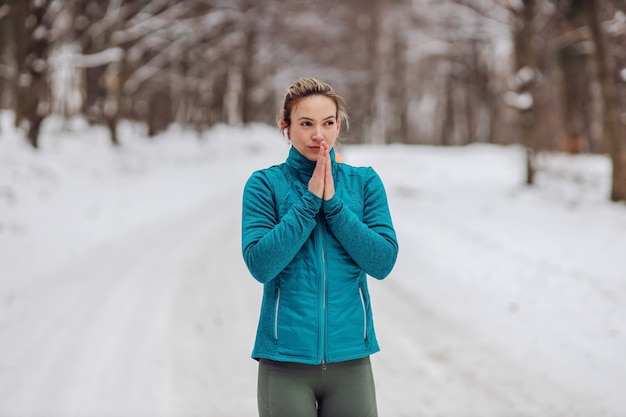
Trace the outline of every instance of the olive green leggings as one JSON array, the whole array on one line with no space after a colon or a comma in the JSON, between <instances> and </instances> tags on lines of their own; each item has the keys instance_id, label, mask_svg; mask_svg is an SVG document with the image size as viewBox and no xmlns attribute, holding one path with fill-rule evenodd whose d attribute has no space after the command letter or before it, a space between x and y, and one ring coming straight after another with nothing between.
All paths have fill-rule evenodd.
<instances>
[{"instance_id":1,"label":"olive green leggings","mask_svg":"<svg viewBox=\"0 0 626 417\"><path fill-rule=\"evenodd\" d=\"M324 371L321 365L309 365L260 359L259 366L257 400L258 398L259 417L378 417L374 383L370 358L366 357L361 359L327 364Z\"/></svg>"}]
</instances>

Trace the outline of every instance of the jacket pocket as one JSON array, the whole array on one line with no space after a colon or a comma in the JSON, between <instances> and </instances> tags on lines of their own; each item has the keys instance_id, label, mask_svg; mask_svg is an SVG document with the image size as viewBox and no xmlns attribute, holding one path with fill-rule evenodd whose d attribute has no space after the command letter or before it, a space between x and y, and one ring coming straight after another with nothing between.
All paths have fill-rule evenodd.
<instances>
[{"instance_id":1,"label":"jacket pocket","mask_svg":"<svg viewBox=\"0 0 626 417\"><path fill-rule=\"evenodd\" d=\"M361 301L362 310L363 316L363 339L367 341L367 300L364 293L363 289L360 285L359 288L359 293Z\"/></svg>"},{"instance_id":2,"label":"jacket pocket","mask_svg":"<svg viewBox=\"0 0 626 417\"><path fill-rule=\"evenodd\" d=\"M274 328L273 326L274 332L274 339L278 341L278 317L280 301L280 288L279 286L276 290L277 296L276 294L276 299L274 317Z\"/></svg>"}]
</instances>

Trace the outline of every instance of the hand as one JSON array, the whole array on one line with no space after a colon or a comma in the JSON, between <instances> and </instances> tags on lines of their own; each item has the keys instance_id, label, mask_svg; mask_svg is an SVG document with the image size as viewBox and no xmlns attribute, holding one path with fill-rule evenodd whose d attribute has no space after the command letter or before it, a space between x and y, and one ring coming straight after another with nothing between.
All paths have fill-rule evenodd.
<instances>
[{"instance_id":1,"label":"hand","mask_svg":"<svg viewBox=\"0 0 626 417\"><path fill-rule=\"evenodd\" d=\"M320 150L314 171L308 185L308 189L316 196L325 200L331 199L335 194L334 181L332 175L332 165L330 155L330 149L326 143L322 142L320 145Z\"/></svg>"},{"instance_id":2,"label":"hand","mask_svg":"<svg viewBox=\"0 0 626 417\"><path fill-rule=\"evenodd\" d=\"M320 146L320 150L318 156L317 162L310 180L309 179L308 187L309 191L318 197L323 199L324 193L325 184L326 168L326 158L323 146Z\"/></svg>"}]
</instances>

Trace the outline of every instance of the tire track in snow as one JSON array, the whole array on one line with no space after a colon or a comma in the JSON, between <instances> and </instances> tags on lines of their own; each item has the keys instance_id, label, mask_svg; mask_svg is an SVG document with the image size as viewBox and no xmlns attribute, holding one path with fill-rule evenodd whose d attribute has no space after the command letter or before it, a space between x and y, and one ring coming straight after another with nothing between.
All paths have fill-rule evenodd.
<instances>
[{"instance_id":1,"label":"tire track in snow","mask_svg":"<svg viewBox=\"0 0 626 417\"><path fill-rule=\"evenodd\" d=\"M256 415L256 386L257 364L250 356L255 333L263 287L248 274L241 256L240 219L240 194L220 196L221 208L214 207L207 217L213 218L202 227L193 232L185 243L185 260L179 264L185 268L181 271L181 282L172 302L172 344L174 400L175 415L190 416L202 415L223 417L249 415Z\"/></svg>"},{"instance_id":2,"label":"tire track in snow","mask_svg":"<svg viewBox=\"0 0 626 417\"><path fill-rule=\"evenodd\" d=\"M567 389L550 380L547 374L529 369L509 358L506 353L479 340L470 330L445 318L401 285L392 274L387 280L371 285L377 330L382 351L373 356L379 406L382 415L404 416L491 417L537 417L563 417L596 415L600 408L593 401Z\"/></svg>"}]
</instances>

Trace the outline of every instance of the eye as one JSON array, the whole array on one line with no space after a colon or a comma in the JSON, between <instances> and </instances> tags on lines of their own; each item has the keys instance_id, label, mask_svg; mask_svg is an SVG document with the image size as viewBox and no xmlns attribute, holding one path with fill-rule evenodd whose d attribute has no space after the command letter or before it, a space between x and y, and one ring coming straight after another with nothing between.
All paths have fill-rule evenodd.
<instances>
[{"instance_id":1,"label":"eye","mask_svg":"<svg viewBox=\"0 0 626 417\"><path fill-rule=\"evenodd\" d=\"M307 127L312 125L313 124L309 121L303 121L301 124L301 126L307 126Z\"/></svg>"},{"instance_id":2,"label":"eye","mask_svg":"<svg viewBox=\"0 0 626 417\"><path fill-rule=\"evenodd\" d=\"M335 124L335 121L333 120L328 120L326 123L327 126L331 126Z\"/></svg>"}]
</instances>

